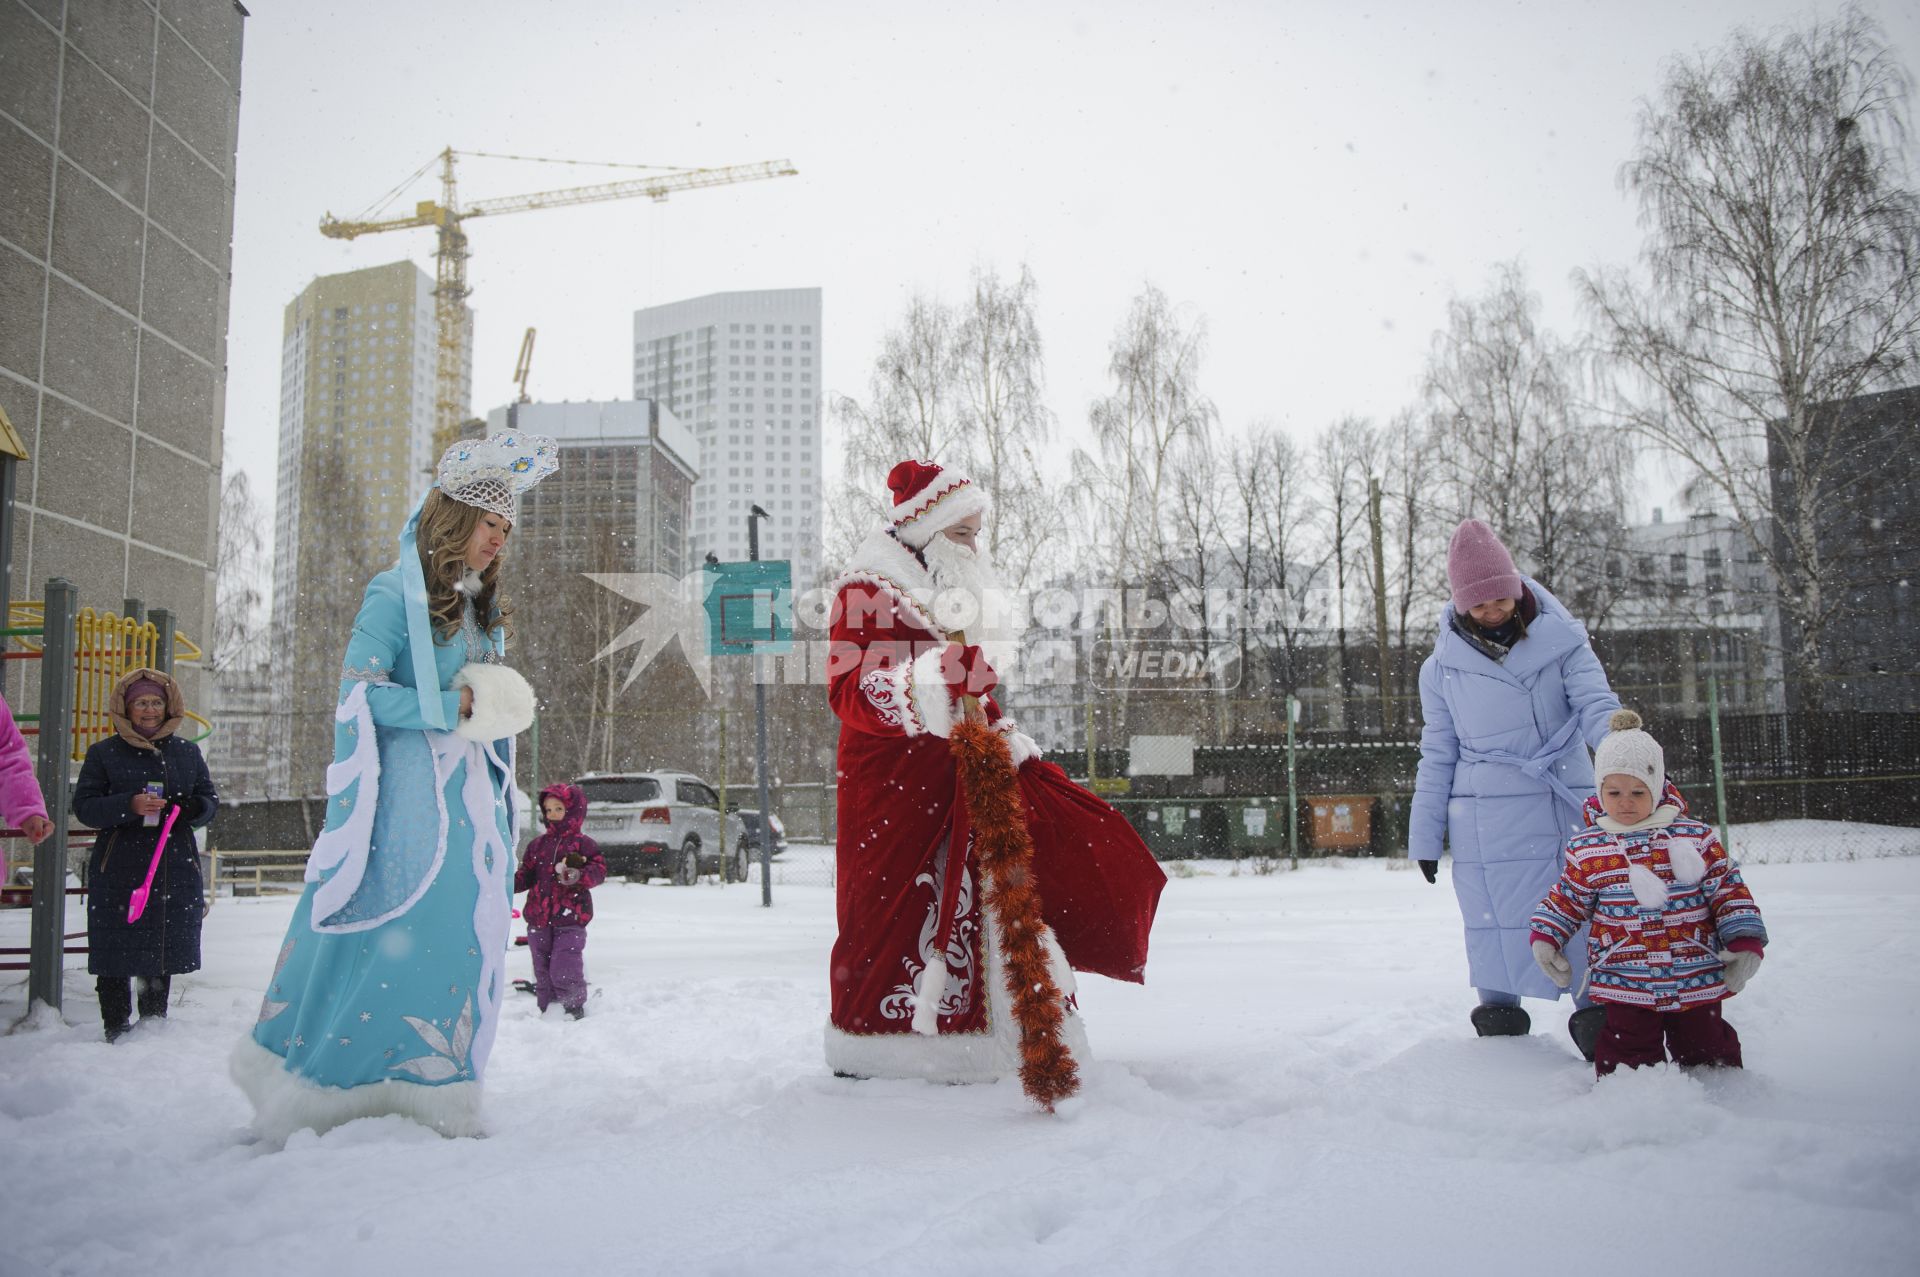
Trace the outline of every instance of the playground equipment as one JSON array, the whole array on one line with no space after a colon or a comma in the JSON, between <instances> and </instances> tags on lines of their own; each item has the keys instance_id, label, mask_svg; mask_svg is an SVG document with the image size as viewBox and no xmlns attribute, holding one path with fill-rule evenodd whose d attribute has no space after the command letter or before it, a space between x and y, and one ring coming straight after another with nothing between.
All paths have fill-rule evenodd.
<instances>
[{"instance_id":1,"label":"playground equipment","mask_svg":"<svg viewBox=\"0 0 1920 1277\"><path fill-rule=\"evenodd\" d=\"M16 661L39 662L39 713L14 715L24 735L37 737L37 776L55 831L34 849L31 929L27 957L29 1004L40 1001L58 1010L62 1002L62 958L67 953L85 953L84 947L67 947L67 941L83 938L85 931L66 933L66 897L74 892L65 887L70 849L75 843L70 812L72 764L83 759L88 746L113 732L106 705L114 685L127 671L145 666L173 674L177 661L197 662L202 652L188 637L177 633L172 613L163 609L146 610L138 599L126 600L121 614L78 608L75 586L58 577L49 580L42 601L11 604L0 636L20 648L0 653L0 672ZM204 717L189 715L203 730L191 740L203 740L212 728ZM0 969L19 969L19 962L0 962ZM19 949L0 949L0 958L21 953ZM0 836L19 837L19 830L4 830Z\"/></svg>"}]
</instances>

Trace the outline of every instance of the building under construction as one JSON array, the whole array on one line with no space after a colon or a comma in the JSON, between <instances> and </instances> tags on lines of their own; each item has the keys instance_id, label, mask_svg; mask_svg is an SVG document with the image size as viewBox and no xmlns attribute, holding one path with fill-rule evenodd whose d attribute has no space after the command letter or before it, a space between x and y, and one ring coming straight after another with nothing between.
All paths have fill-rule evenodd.
<instances>
[{"instance_id":1,"label":"building under construction","mask_svg":"<svg viewBox=\"0 0 1920 1277\"><path fill-rule=\"evenodd\" d=\"M408 261L316 278L285 309L282 340L282 380L274 538L274 593L271 640L274 685L287 691L271 725L267 792L278 797L317 792L332 751L328 720L338 687L341 609L355 609L368 578L396 560L396 533L429 481L434 462L438 330L433 278ZM457 331L461 356L455 393L464 405L470 389L472 313L464 309Z\"/></svg>"}]
</instances>

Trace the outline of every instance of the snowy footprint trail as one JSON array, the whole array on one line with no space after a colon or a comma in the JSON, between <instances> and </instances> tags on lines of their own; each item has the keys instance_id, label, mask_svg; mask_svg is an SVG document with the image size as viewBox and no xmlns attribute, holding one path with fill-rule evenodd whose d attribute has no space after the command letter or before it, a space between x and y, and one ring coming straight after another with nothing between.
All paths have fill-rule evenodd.
<instances>
[{"instance_id":1,"label":"snowy footprint trail","mask_svg":"<svg viewBox=\"0 0 1920 1277\"><path fill-rule=\"evenodd\" d=\"M1084 978L1080 988L1094 1053L1083 1094L1052 1120L1036 1113L1011 1082L981 1088L835 1079L821 1065L832 891L782 885L765 911L754 888L615 885L597 893L586 966L596 993L582 1022L509 1000L489 1078L489 1137L451 1142L395 1117L361 1122L272 1151L245 1139L246 1105L225 1076L225 1054L253 1018L291 900L222 901L207 922L207 970L181 980L172 1018L111 1047L101 1042L85 973L68 972L68 1027L26 1029L0 1039L0 1166L9 1206L0 1273L308 1274L429 1269L506 1275L556 1263L578 1273L974 1273L1017 1265L1041 1273L1618 1273L1622 1244L1682 1271L1908 1273L1920 1232L1920 1122L1909 1084L1920 1033L1920 974L1900 963L1920 900L1920 859L1856 863L1748 867L1775 940L1754 986L1728 1009L1745 1042L1748 1072L1694 1076L1666 1068L1595 1082L1564 1034L1567 1006L1530 1003L1535 1031L1527 1039L1473 1039L1452 893L1380 861L1312 866L1262 879L1210 866L1167 887L1146 988ZM0 1015L22 1014L24 988L0 985ZM0 934L26 933L22 910L0 913Z\"/></svg>"}]
</instances>

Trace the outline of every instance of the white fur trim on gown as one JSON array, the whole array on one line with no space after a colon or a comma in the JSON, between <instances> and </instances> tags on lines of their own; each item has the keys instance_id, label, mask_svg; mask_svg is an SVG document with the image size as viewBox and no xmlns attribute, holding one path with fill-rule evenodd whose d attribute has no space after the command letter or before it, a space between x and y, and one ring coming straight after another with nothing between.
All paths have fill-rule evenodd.
<instances>
[{"instance_id":1,"label":"white fur trim on gown","mask_svg":"<svg viewBox=\"0 0 1920 1277\"><path fill-rule=\"evenodd\" d=\"M246 1036L237 1044L228 1061L232 1078L254 1104L253 1131L263 1138L281 1145L296 1131L307 1129L322 1133L356 1119L395 1114L411 1119L452 1138L482 1134L480 1115L481 1083L469 1081L430 1085L391 1079L346 1089L319 1085L286 1071L284 1059Z\"/></svg>"}]
</instances>

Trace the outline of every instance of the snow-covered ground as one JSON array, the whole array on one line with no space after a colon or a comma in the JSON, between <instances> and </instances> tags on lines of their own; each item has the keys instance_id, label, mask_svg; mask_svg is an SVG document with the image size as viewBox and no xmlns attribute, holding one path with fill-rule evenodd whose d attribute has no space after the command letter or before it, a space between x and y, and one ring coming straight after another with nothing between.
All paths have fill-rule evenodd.
<instances>
[{"instance_id":1,"label":"snow-covered ground","mask_svg":"<svg viewBox=\"0 0 1920 1277\"><path fill-rule=\"evenodd\" d=\"M1920 1031L1920 972L1913 960L1920 858L1751 866L1747 872L1774 935L1765 967L1728 1013L1745 1040L1747 1072L1696 1077L1662 1069L1595 1082L1564 1036L1566 1005L1535 1004L1531 1038L1474 1040L1452 892L1389 862L1320 863L1262 878L1202 865L1166 890L1145 988L1086 978L1080 991L1094 1050L1083 1095L1056 1118L1036 1113L1013 1083L965 1088L833 1079L820 1063L832 891L776 881L774 909L760 909L758 886L606 886L586 956L596 993L585 1021L537 1017L530 997L510 1002L488 1075L490 1138L450 1142L395 1117L361 1122L272 1151L246 1139L246 1104L225 1076L226 1051L252 1022L292 899L222 900L207 921L204 971L177 980L173 1018L110 1047L100 1040L90 978L75 968L66 982L68 1027L30 1026L0 1039L0 1274L81 1274L610 1273L1529 1273L1910 1274L1920 1248L1920 1109L1911 1086ZM13 972L0 987L0 1017L19 1018L25 990ZM26 910L0 912L0 943L24 943Z\"/></svg>"},{"instance_id":2,"label":"snow-covered ground","mask_svg":"<svg viewBox=\"0 0 1920 1277\"><path fill-rule=\"evenodd\" d=\"M1730 826L1727 839L1732 856L1740 865L1833 862L1897 856L1920 856L1920 828L1814 819L1789 819Z\"/></svg>"}]
</instances>

